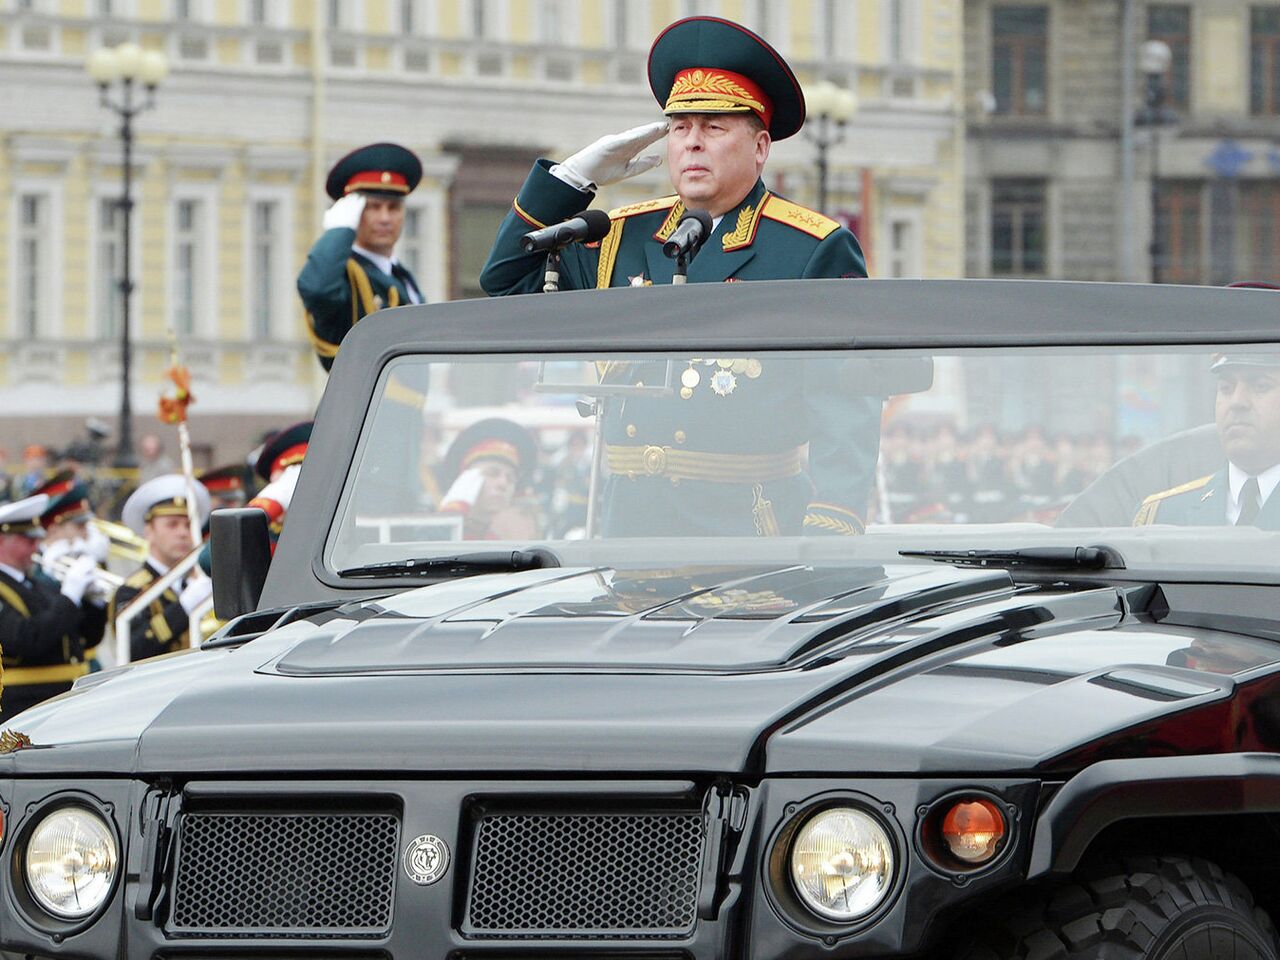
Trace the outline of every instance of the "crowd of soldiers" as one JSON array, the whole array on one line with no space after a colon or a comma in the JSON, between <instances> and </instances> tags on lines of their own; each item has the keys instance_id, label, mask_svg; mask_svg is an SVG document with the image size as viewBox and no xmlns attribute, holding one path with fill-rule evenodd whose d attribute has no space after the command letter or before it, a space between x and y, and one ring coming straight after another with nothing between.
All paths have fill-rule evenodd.
<instances>
[{"instance_id":1,"label":"crowd of soldiers","mask_svg":"<svg viewBox=\"0 0 1280 960\"><path fill-rule=\"evenodd\" d=\"M958 431L952 423L888 424L882 433L880 469L883 497L872 507L876 521L903 523L953 522L958 523L991 523L1025 519L1050 523L1059 511L1118 460L1136 451L1143 442L1136 436L1125 437L1117 444L1108 436L1099 434L1078 436L1064 433L1051 438L1036 426L1019 431L1001 431L989 423L968 431Z\"/></svg>"}]
</instances>

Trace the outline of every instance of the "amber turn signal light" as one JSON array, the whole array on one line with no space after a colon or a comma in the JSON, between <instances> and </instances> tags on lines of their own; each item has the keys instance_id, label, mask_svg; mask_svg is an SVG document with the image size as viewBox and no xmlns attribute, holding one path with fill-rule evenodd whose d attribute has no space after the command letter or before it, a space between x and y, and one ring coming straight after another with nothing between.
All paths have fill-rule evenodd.
<instances>
[{"instance_id":1,"label":"amber turn signal light","mask_svg":"<svg viewBox=\"0 0 1280 960\"><path fill-rule=\"evenodd\" d=\"M954 803L947 811L942 820L941 832L946 849L950 854L963 863L977 865L985 863L994 858L1006 833L1006 823L1004 815L996 804L984 798L967 798Z\"/></svg>"}]
</instances>

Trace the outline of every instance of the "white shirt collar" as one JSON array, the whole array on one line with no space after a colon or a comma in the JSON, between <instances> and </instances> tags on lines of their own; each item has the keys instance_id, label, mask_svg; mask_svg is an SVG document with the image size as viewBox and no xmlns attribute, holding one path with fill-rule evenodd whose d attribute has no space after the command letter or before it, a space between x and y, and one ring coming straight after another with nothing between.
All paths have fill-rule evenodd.
<instances>
[{"instance_id":1,"label":"white shirt collar","mask_svg":"<svg viewBox=\"0 0 1280 960\"><path fill-rule=\"evenodd\" d=\"M381 255L362 247L354 242L351 249L369 260L387 276L393 276L393 266L400 265L400 261L393 255L389 257ZM422 302L420 293L411 282L405 282L410 301L415 304Z\"/></svg>"},{"instance_id":2,"label":"white shirt collar","mask_svg":"<svg viewBox=\"0 0 1280 960\"><path fill-rule=\"evenodd\" d=\"M4 563L0 563L0 571L2 571L13 579L20 583L26 582L27 578L25 573Z\"/></svg>"},{"instance_id":3,"label":"white shirt collar","mask_svg":"<svg viewBox=\"0 0 1280 960\"><path fill-rule=\"evenodd\" d=\"M170 566L157 559L154 554L149 553L146 562L150 566L161 576L169 572Z\"/></svg>"},{"instance_id":4,"label":"white shirt collar","mask_svg":"<svg viewBox=\"0 0 1280 960\"><path fill-rule=\"evenodd\" d=\"M351 249L369 260L385 274L391 277L393 266L399 262L394 256L385 256L364 248L354 242Z\"/></svg>"},{"instance_id":5,"label":"white shirt collar","mask_svg":"<svg viewBox=\"0 0 1280 960\"><path fill-rule=\"evenodd\" d=\"M1228 520L1234 524L1239 516L1241 507L1240 500L1243 487L1251 475L1233 463L1228 464L1228 479L1230 495L1230 502L1228 506ZM1280 463L1256 475L1259 488L1260 504L1265 504L1280 483Z\"/></svg>"}]
</instances>

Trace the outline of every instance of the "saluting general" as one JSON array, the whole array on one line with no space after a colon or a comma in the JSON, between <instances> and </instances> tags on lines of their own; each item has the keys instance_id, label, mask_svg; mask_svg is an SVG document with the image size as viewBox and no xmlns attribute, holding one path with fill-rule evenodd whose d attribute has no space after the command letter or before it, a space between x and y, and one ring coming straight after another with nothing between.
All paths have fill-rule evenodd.
<instances>
[{"instance_id":1,"label":"saluting general","mask_svg":"<svg viewBox=\"0 0 1280 960\"><path fill-rule=\"evenodd\" d=\"M612 209L608 234L597 244L573 245L563 251L559 286L574 289L671 284L677 266L661 249L689 210L709 213L714 228L688 267L687 282L866 277L865 259L855 236L834 220L773 193L762 178L772 143L796 134L804 124L806 102L790 66L767 42L742 26L718 18L692 17L671 25L653 42L648 65L649 85L668 119L602 138L559 163L538 159L504 219L480 281L491 296L541 291L546 255L525 252L520 242L524 233L568 219L590 205L597 189L658 166L660 156L640 154L664 136L673 195ZM834 534L860 534L878 450L880 399L858 396L840 360L788 361L729 356L690 362L676 397L630 397L609 407L603 420L609 478L603 501L603 533L612 536ZM663 372L652 364L609 364L604 382L660 385Z\"/></svg>"}]
</instances>

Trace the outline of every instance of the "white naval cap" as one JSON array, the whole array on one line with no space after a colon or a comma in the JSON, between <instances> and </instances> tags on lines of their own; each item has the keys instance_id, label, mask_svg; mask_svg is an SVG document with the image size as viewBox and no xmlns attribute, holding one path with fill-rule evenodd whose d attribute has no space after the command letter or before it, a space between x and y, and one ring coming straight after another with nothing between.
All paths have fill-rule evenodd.
<instances>
[{"instance_id":1,"label":"white naval cap","mask_svg":"<svg viewBox=\"0 0 1280 960\"><path fill-rule=\"evenodd\" d=\"M136 533L142 534L146 523L155 516L188 516L187 499L189 495L186 478L181 474L165 474L141 484L126 501L122 511L122 521ZM206 487L198 481L193 481L198 517L201 524L208 518L211 508L210 496ZM197 536L200 531L193 531L193 536Z\"/></svg>"},{"instance_id":2,"label":"white naval cap","mask_svg":"<svg viewBox=\"0 0 1280 960\"><path fill-rule=\"evenodd\" d=\"M20 500L0 505L0 534L16 534L38 539L44 537L44 529L40 522L40 516L47 509L50 498L47 494L40 494Z\"/></svg>"}]
</instances>

